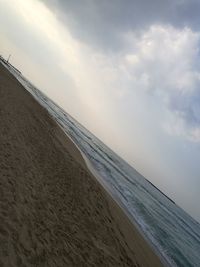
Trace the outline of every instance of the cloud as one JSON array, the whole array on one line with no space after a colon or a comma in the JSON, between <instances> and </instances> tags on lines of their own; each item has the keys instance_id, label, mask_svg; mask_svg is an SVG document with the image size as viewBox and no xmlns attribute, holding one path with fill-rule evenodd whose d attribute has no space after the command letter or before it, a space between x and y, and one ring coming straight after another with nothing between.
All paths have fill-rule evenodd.
<instances>
[{"instance_id":1,"label":"cloud","mask_svg":"<svg viewBox=\"0 0 200 267\"><path fill-rule=\"evenodd\" d=\"M130 33L128 37L130 44L133 43L133 51L126 54L124 58L125 66L128 76L132 81L133 87L139 90L144 90L150 95L156 97L165 107L168 115L168 120L164 126L168 133L183 136L192 141L200 141L200 66L198 62L199 54L200 34L188 28L184 28L180 30L168 25L169 26L154 25L147 31L143 33L139 39L135 39L135 35Z\"/></svg>"},{"instance_id":2,"label":"cloud","mask_svg":"<svg viewBox=\"0 0 200 267\"><path fill-rule=\"evenodd\" d=\"M200 141L199 128L200 130L200 117L199 104L200 94L199 90L200 86L200 66L198 62L200 37L199 32L200 18L197 11L200 7L200 2L196 0L169 0L162 2L157 0L113 1L95 1L85 0L83 4L78 4L73 1L64 1L60 0L48 2L44 0L45 3L49 5L63 23L67 25L71 35L76 39L84 43L89 47L87 70L88 70L89 76L96 77L89 83L84 84L89 88L94 84L99 84L99 88L95 86L94 91L103 91L102 96L105 99L110 92L110 100L113 97L124 99L130 95L131 90L145 91L150 95L154 95L165 108L166 112L164 125L163 127L169 134L181 136L191 141Z\"/></svg>"},{"instance_id":3,"label":"cloud","mask_svg":"<svg viewBox=\"0 0 200 267\"><path fill-rule=\"evenodd\" d=\"M27 2L19 0L17 4L6 4L27 24L23 28L18 25L18 29L23 29L22 34L25 38L20 41L17 35L13 37L27 55L36 48L33 59L44 66L47 72L56 74L57 80L61 80L68 87L60 85L63 98L67 99L71 92L78 101L87 118L87 116L105 117L104 122L108 124L115 119L115 113L117 109L124 110L134 113L136 104L135 98L144 103L137 95L144 91L147 96L157 99L157 105L164 106L165 114L163 114L164 128L172 135L182 136L193 141L200 141L200 110L199 105L200 101L200 64L198 63L200 34L188 27L181 28L166 24L154 24L149 27L148 23L158 20L161 13L163 22L169 18L168 9L170 8L178 12L177 7L182 10L188 5L192 8L198 2L175 0L173 6L171 0L166 1L170 6L160 5L160 1L130 1L128 6L119 1L114 2L103 1L97 2L87 0L81 7L73 1L48 1L48 5L56 6L59 11L56 18L53 13L41 3L34 1ZM104 46L109 42L111 47L115 45L117 35L122 46L118 44L118 49L108 53L104 51ZM63 21L67 21L67 25L60 23L61 6L67 15L63 15ZM147 9L151 16L145 19L142 12ZM99 37L104 42L99 44L103 49L96 49L95 44L99 42ZM54 82L52 86L52 95L56 95ZM71 108L74 113L81 109L76 107ZM88 38L83 37L86 28ZM43 86L50 86L46 81ZM157 11L154 17L155 7ZM37 21L33 19L37 16ZM68 106L73 105L68 102ZM77 34L79 38L75 38Z\"/></svg>"},{"instance_id":4,"label":"cloud","mask_svg":"<svg viewBox=\"0 0 200 267\"><path fill-rule=\"evenodd\" d=\"M200 18L199 14L200 4L199 0L168 0L164 1L156 0L127 0L123 1L117 0L105 0L97 1L85 0L79 1L67 0L41 0L53 10L59 20L70 28L71 33L75 38L87 43L89 43L97 49L112 53L114 51L118 51L126 45L121 37L124 32L131 31L135 32L148 29L150 25L168 24L169 23L176 28L190 27L195 30L199 30Z\"/></svg>"}]
</instances>

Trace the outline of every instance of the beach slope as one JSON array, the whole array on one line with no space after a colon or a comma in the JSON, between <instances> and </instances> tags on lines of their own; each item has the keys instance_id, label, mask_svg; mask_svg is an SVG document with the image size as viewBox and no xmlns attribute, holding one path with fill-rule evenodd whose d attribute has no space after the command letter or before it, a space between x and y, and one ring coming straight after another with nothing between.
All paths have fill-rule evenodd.
<instances>
[{"instance_id":1,"label":"beach slope","mask_svg":"<svg viewBox=\"0 0 200 267\"><path fill-rule=\"evenodd\" d=\"M21 266L49 266L145 266L154 267L163 266L159 259L119 207L88 170L79 151L51 117L45 109L40 105L0 63L0 266Z\"/></svg>"}]
</instances>

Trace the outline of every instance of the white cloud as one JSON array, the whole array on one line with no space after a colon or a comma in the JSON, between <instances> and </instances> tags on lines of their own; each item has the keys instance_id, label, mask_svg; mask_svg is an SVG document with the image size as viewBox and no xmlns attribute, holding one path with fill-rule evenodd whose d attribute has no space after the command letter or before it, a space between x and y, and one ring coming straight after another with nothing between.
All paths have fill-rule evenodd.
<instances>
[{"instance_id":1,"label":"white cloud","mask_svg":"<svg viewBox=\"0 0 200 267\"><path fill-rule=\"evenodd\" d=\"M190 140L195 141L200 141L200 102L197 100L200 99L200 65L198 62L199 54L200 34L195 32L188 28L179 30L171 26L158 26L154 25L147 31L142 34L140 38L136 39L134 35L129 34L128 38L133 44L132 52L127 53L124 57L124 62L128 75L132 78L132 83L137 90L144 90L156 96L165 106L170 116L164 127L168 133L185 137Z\"/></svg>"}]
</instances>

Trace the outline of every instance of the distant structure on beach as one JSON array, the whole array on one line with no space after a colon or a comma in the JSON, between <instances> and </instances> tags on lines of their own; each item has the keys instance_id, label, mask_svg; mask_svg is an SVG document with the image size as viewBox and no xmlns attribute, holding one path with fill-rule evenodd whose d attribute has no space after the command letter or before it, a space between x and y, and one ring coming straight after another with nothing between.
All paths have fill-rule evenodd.
<instances>
[{"instance_id":1,"label":"distant structure on beach","mask_svg":"<svg viewBox=\"0 0 200 267\"><path fill-rule=\"evenodd\" d=\"M0 60L9 67L10 67L17 72L21 74L22 73L9 62L11 55L10 53L7 60L4 59L2 55L0 55Z\"/></svg>"},{"instance_id":2,"label":"distant structure on beach","mask_svg":"<svg viewBox=\"0 0 200 267\"><path fill-rule=\"evenodd\" d=\"M11 56L11 54L8 56L7 62L8 64Z\"/></svg>"}]
</instances>

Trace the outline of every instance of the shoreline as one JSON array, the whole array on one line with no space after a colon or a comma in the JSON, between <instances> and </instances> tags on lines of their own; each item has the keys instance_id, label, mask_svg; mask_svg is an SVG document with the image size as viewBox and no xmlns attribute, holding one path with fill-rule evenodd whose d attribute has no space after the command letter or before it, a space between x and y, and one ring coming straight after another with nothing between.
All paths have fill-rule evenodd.
<instances>
[{"instance_id":1,"label":"shoreline","mask_svg":"<svg viewBox=\"0 0 200 267\"><path fill-rule=\"evenodd\" d=\"M118 196L114 196L111 191L106 185L103 180L101 176L100 176L92 165L90 161L84 153L79 147L72 139L57 122L56 122L61 129L65 134L77 148L83 158L88 169L91 173L95 179L97 179L100 185L101 185L108 195L108 197L112 199L113 202L119 207L130 222L133 226L134 227L136 227L138 231L151 248L153 251L159 258L162 263L165 267L169 267L173 266L171 264L165 256L158 250L156 246L151 239L147 237L140 227L136 220L131 215L128 211L126 207L117 197Z\"/></svg>"},{"instance_id":2,"label":"shoreline","mask_svg":"<svg viewBox=\"0 0 200 267\"><path fill-rule=\"evenodd\" d=\"M60 202L62 198L58 198L58 194L62 191L66 200L71 197L72 202L75 196L78 199L75 207L77 217L84 221L80 224L76 233L79 247L84 240L89 247L89 251L92 251L93 263L102 255L101 259L110 266L150 266L148 267L166 266L141 233L127 215L125 211L106 189L92 171L83 153L73 141L63 130L61 126L54 120L43 106L39 103L33 97L17 80L12 73L7 70L9 75L5 73L7 79L11 78L10 84L9 101L7 109L12 114L2 113L11 121L12 115L16 116L16 120L20 123L20 125L7 121L0 122L4 128L9 129L10 133L14 134L19 133L25 139L21 140L15 140L15 135L10 145L18 146L23 140L27 141L23 144L24 151L21 151L21 147L17 149L26 162L34 175L38 175L42 178L37 182L43 184L44 191L40 191L38 197L42 202L43 196L50 197L51 207L54 210L53 215L47 214L53 220L57 218L62 218L56 215L58 207L53 205L50 193L58 186L52 179L55 178L60 187L55 192L54 198L57 199L57 205L61 207L60 213L65 219L63 222L59 219L60 228L65 227L62 223L66 220L70 222L74 220L73 214L66 215L62 209L62 207L65 203ZM72 196L67 197L65 191L63 191L60 183L66 183L66 177L71 169L74 165L72 174L77 173L76 179L82 194L82 187L86 187L86 195L80 196L80 192L76 192L76 182L73 191L69 191ZM32 203L36 202L27 195L27 199L30 211L27 211L24 206L22 208L19 201L15 203L16 207L12 208L16 212L22 217L21 208L31 216L36 219L41 213L37 209L32 211ZM15 163L11 162L15 171L10 171L10 175L14 178L17 171L23 174L26 169L27 177L32 184L33 188L37 188L30 172L25 165L21 164L23 168ZM82 250L77 247L71 260L74 261L78 259L83 260ZM34 158L39 156L38 152L47 157L49 162L44 161L43 164L47 165L45 170L48 176L44 176L44 167L40 161L44 159L39 160ZM20 182L16 181L19 185L19 199L23 198L20 194L23 194L29 186L29 183L25 189ZM15 158L16 155L9 146L2 152L4 156L11 152L10 157ZM21 108L14 97L13 99L12 93L16 95L21 102L20 98L25 100L21 104ZM61 164L53 154L61 155L59 157L63 163L59 169L57 165ZM21 115L15 114L14 111L15 105L21 110ZM40 145L31 142L36 136L40 139ZM29 157L33 158L35 166L31 163L29 158L22 153L28 153ZM29 131L28 124L33 131L35 128L35 133L29 132L30 138L25 131ZM98 237L96 237L96 231L93 233L91 229L95 226L98 230ZM13 89L11 84L15 85L16 89L20 91L20 96ZM8 93L2 86L1 90L4 97ZM72 240L68 247L76 245L72 235ZM26 262L27 258L24 254L20 261ZM34 114L30 109L28 103L30 103L35 111ZM48 155L47 151L42 150L43 144L45 149L53 152ZM69 228L67 233L72 234L71 225L68 225ZM49 225L49 221L44 217L44 223ZM25 121L21 118L26 110ZM46 216L44 211L42 207L41 216ZM52 164L56 164L54 169L49 169ZM31 242L30 237L26 237L26 242ZM8 143L7 136L3 136L5 139L5 144ZM48 183L53 185L49 188L44 184ZM38 243L42 247L40 240L35 236ZM87 191L91 186L95 191ZM80 211L79 205L83 203L82 200L84 204ZM5 176L9 172L5 167ZM86 197L93 199L90 203ZM12 227L16 228L14 225L18 223L14 221ZM89 221L90 228L85 223ZM27 150L27 143L31 150ZM34 149L39 149L33 154ZM58 178L62 175L62 181ZM101 201L97 203L99 196ZM49 141L44 140L45 136ZM88 183L85 185L85 178ZM106 244L113 244L111 247ZM67 209L71 209L70 204ZM26 223L26 228L30 227ZM36 231L34 227L32 232ZM19 178L23 181L23 177ZM105 244L104 238L107 240ZM90 247L92 243L94 247ZM120 257L123 259L121 263ZM95 266L99 266L96 262ZM9 190L9 187L4 189ZM52 231L50 226L49 231ZM11 230L7 229L8 233ZM62 256L64 261L64 254ZM117 265L114 261L119 263ZM72 264L69 266L76 266ZM37 217L35 218L35 212Z\"/></svg>"},{"instance_id":3,"label":"shoreline","mask_svg":"<svg viewBox=\"0 0 200 267\"><path fill-rule=\"evenodd\" d=\"M85 163L87 168L92 175L94 179L96 179L105 192L107 196L106 197L112 201L115 207L117 207L121 211L132 226L136 228L139 233L144 239L148 244L152 250L160 260L164 267L171 267L170 262L168 262L166 258L158 251L156 247L153 243L144 233L140 228L138 224L134 218L129 214L127 209L115 195L114 197L112 193L109 189L104 182L101 176L100 176L92 165L90 161L75 142L72 139L64 130L61 125L60 125L56 122L57 124L61 129L64 133L76 147L81 155Z\"/></svg>"}]
</instances>

